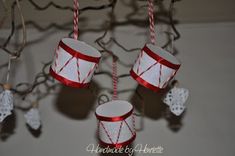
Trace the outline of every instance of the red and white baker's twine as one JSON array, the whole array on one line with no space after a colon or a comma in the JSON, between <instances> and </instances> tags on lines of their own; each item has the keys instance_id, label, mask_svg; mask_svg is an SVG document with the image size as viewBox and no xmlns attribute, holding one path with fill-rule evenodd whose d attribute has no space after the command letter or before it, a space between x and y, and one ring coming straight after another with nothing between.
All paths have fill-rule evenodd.
<instances>
[{"instance_id":1,"label":"red and white baker's twine","mask_svg":"<svg viewBox=\"0 0 235 156\"><path fill-rule=\"evenodd\" d=\"M154 44L156 43L155 31L154 16L154 9L153 0L148 0L148 13L149 17L150 29L150 35L151 43Z\"/></svg>"},{"instance_id":2,"label":"red and white baker's twine","mask_svg":"<svg viewBox=\"0 0 235 156\"><path fill-rule=\"evenodd\" d=\"M89 71L86 76L82 81L81 83L84 84L82 83L86 83L85 82L96 69L97 68L97 64L94 64L93 66Z\"/></svg>"},{"instance_id":3,"label":"red and white baker's twine","mask_svg":"<svg viewBox=\"0 0 235 156\"><path fill-rule=\"evenodd\" d=\"M123 124L123 121L122 121L119 128L118 133L118 135L116 141L116 145L118 143L120 136ZM125 120L124 119L124 121L125 121Z\"/></svg>"},{"instance_id":4,"label":"red and white baker's twine","mask_svg":"<svg viewBox=\"0 0 235 156\"><path fill-rule=\"evenodd\" d=\"M101 121L99 121L99 125L101 125L104 130L106 135L107 135L109 139L112 144L115 144L112 139L110 134L109 133L106 129L104 125ZM116 144L117 144L117 143L116 142Z\"/></svg>"},{"instance_id":5,"label":"red and white baker's twine","mask_svg":"<svg viewBox=\"0 0 235 156\"><path fill-rule=\"evenodd\" d=\"M78 82L82 81L80 79L80 73L79 66L80 68L79 62L79 58L77 58L77 69L78 81Z\"/></svg>"},{"instance_id":6,"label":"red and white baker's twine","mask_svg":"<svg viewBox=\"0 0 235 156\"><path fill-rule=\"evenodd\" d=\"M143 56L143 50L140 55L140 56L137 61L138 61L137 69L137 73L139 76L139 77L141 76L152 68L158 64L160 64L159 66L159 71L158 84L159 89L161 86L162 69L162 64L159 63L162 61L160 60L151 65L146 69L144 70L140 73L141 61L141 60ZM168 77L168 79L163 85L163 86L174 76L175 72L174 71L169 79Z\"/></svg>"},{"instance_id":7,"label":"red and white baker's twine","mask_svg":"<svg viewBox=\"0 0 235 156\"><path fill-rule=\"evenodd\" d=\"M79 6L78 0L74 0L74 20L73 18L74 26L74 39L76 39L77 41L78 37L78 20Z\"/></svg>"},{"instance_id":8,"label":"red and white baker's twine","mask_svg":"<svg viewBox=\"0 0 235 156\"><path fill-rule=\"evenodd\" d=\"M117 100L118 99L117 90L118 77L117 74L117 61L114 57L113 59L112 66L112 76L113 90L113 95L112 100Z\"/></svg>"},{"instance_id":9,"label":"red and white baker's twine","mask_svg":"<svg viewBox=\"0 0 235 156\"><path fill-rule=\"evenodd\" d=\"M87 74L83 80L81 80L81 75L79 67L80 67L79 63L79 59L77 59L76 64L77 64L77 68L78 82L81 82L79 83L84 84L85 82L90 76L94 71L96 69L97 65L98 64L94 64L92 68L89 70ZM58 74L71 62L74 57L75 56L71 56L59 70L55 72ZM55 64L57 67L57 63L56 63L58 59L58 57L56 57Z\"/></svg>"},{"instance_id":10,"label":"red and white baker's twine","mask_svg":"<svg viewBox=\"0 0 235 156\"><path fill-rule=\"evenodd\" d=\"M170 80L174 77L177 71L176 71L172 72L172 73L170 77L168 77L167 81L163 84L163 88L165 88Z\"/></svg>"},{"instance_id":11,"label":"red and white baker's twine","mask_svg":"<svg viewBox=\"0 0 235 156\"><path fill-rule=\"evenodd\" d=\"M65 64L61 67L57 73L58 74L65 68L74 57L73 55L72 57L69 57L71 58L67 60Z\"/></svg>"},{"instance_id":12,"label":"red and white baker's twine","mask_svg":"<svg viewBox=\"0 0 235 156\"><path fill-rule=\"evenodd\" d=\"M134 128L133 126L134 130L132 130L130 126L126 121L126 120L121 121L118 131L117 137L115 142L113 139L115 139L111 137L114 137L110 135L110 134L103 123L101 122L103 121L99 121L98 124L98 133L100 133L100 127L101 127L103 128L106 135L111 143L112 144L116 146L116 148L119 142L119 140L121 133L122 128L124 124L125 123L129 131L130 131L133 137L135 134L135 127L134 114L132 117Z\"/></svg>"}]
</instances>

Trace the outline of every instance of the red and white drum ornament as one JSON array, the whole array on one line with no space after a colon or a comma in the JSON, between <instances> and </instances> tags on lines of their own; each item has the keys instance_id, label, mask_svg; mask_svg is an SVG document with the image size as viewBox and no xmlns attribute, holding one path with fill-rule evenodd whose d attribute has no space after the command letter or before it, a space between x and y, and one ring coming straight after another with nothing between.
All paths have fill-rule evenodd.
<instances>
[{"instance_id":1,"label":"red and white drum ornament","mask_svg":"<svg viewBox=\"0 0 235 156\"><path fill-rule=\"evenodd\" d=\"M118 148L126 146L132 143L134 140L136 136L135 128L135 124L133 111L133 107L129 102L121 100L114 100L98 106L95 113L98 120L98 133L100 144L104 146L114 147Z\"/></svg>"},{"instance_id":2,"label":"red and white drum ornament","mask_svg":"<svg viewBox=\"0 0 235 156\"><path fill-rule=\"evenodd\" d=\"M130 72L131 76L140 84L151 90L155 91L159 91L160 89L164 89L167 85L169 81L173 78L179 68L181 64L174 56L165 50L159 47L152 44L146 44L139 55L133 67Z\"/></svg>"},{"instance_id":3,"label":"red and white drum ornament","mask_svg":"<svg viewBox=\"0 0 235 156\"><path fill-rule=\"evenodd\" d=\"M74 18L73 23L74 21L74 25L73 30L74 28L73 37L75 38L64 38L60 41L58 46L56 50L54 59L50 69L50 74L56 79L67 86L81 88L88 87L90 83L92 77L95 70L98 65L101 55L99 51L84 42L80 41L78 41L78 25L79 5L78 0L74 0Z\"/></svg>"},{"instance_id":4,"label":"red and white drum ornament","mask_svg":"<svg viewBox=\"0 0 235 156\"><path fill-rule=\"evenodd\" d=\"M56 79L62 83L68 86L75 87L79 88L88 87L92 77L95 70L98 65L101 55L99 51L85 43L86 42L79 41L75 39L69 38L63 38L59 43L58 47L56 50L55 57L50 69L50 74Z\"/></svg>"}]
</instances>

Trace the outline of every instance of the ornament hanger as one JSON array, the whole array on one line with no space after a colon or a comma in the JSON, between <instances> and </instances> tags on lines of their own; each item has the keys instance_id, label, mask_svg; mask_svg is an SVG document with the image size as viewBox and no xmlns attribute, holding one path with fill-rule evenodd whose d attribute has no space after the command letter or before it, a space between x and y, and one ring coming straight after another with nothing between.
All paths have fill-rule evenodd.
<instances>
[{"instance_id":1,"label":"ornament hanger","mask_svg":"<svg viewBox=\"0 0 235 156\"><path fill-rule=\"evenodd\" d=\"M78 0L74 0L74 20L73 18L74 26L74 33L73 36L74 34L74 39L78 40L78 23L79 9L79 4Z\"/></svg>"},{"instance_id":2,"label":"ornament hanger","mask_svg":"<svg viewBox=\"0 0 235 156\"><path fill-rule=\"evenodd\" d=\"M150 32L150 39L152 44L155 45L156 43L156 37L155 30L154 15L154 7L153 0L148 0L148 8L149 22L150 26L149 24Z\"/></svg>"},{"instance_id":3,"label":"ornament hanger","mask_svg":"<svg viewBox=\"0 0 235 156\"><path fill-rule=\"evenodd\" d=\"M118 99L117 90L118 77L117 74L117 60L114 56L112 59L112 75L113 89L113 95L112 100L117 100Z\"/></svg>"}]
</instances>

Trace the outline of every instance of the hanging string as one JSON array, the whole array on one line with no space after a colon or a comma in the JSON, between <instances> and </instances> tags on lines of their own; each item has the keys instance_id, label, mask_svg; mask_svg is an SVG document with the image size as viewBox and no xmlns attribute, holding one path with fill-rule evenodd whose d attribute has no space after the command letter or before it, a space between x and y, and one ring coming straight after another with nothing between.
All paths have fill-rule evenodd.
<instances>
[{"instance_id":1,"label":"hanging string","mask_svg":"<svg viewBox=\"0 0 235 156\"><path fill-rule=\"evenodd\" d=\"M113 89L113 95L112 100L117 100L118 99L117 90L117 84L118 80L117 71L117 60L114 56L113 58L112 67L112 75Z\"/></svg>"},{"instance_id":2,"label":"hanging string","mask_svg":"<svg viewBox=\"0 0 235 156\"><path fill-rule=\"evenodd\" d=\"M78 37L78 19L79 9L79 5L78 0L74 0L74 20L73 18L74 26L74 39L76 39L77 41Z\"/></svg>"},{"instance_id":3,"label":"hanging string","mask_svg":"<svg viewBox=\"0 0 235 156\"><path fill-rule=\"evenodd\" d=\"M9 82L10 73L11 63L11 59L12 59L10 55L9 58L8 63L7 74L6 81L7 85Z\"/></svg>"},{"instance_id":4,"label":"hanging string","mask_svg":"<svg viewBox=\"0 0 235 156\"><path fill-rule=\"evenodd\" d=\"M150 30L150 36L151 42L152 44L156 44L155 30L154 17L154 7L153 0L148 0L148 8L149 22L150 26L149 24Z\"/></svg>"}]
</instances>

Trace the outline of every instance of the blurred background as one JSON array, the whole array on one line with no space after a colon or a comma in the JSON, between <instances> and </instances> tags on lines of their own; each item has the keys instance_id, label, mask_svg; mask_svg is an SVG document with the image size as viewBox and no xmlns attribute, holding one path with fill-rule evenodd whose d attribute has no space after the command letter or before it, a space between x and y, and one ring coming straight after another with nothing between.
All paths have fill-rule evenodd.
<instances>
[{"instance_id":1,"label":"blurred background","mask_svg":"<svg viewBox=\"0 0 235 156\"><path fill-rule=\"evenodd\" d=\"M157 155L170 156L199 156L218 156L222 155L235 156L235 127L233 120L235 116L235 106L233 101L235 82L235 46L234 42L235 30L235 1L231 0L220 1L216 0L181 0L176 2L172 10L173 16L173 23L180 34L180 38L175 41L173 53L183 63L175 78L180 82L180 87L189 89L190 93L189 98L186 103L187 110L179 117L169 114L168 108L161 100L163 95L151 91L138 85L131 77L127 76L119 78L118 89L119 99L126 100L134 105L138 114L142 112L144 106L144 116L136 116L137 136L132 148L139 144L155 147L161 146L164 148L163 153ZM109 74L98 74L93 77L91 89L77 89L66 87L61 84L56 86L53 93L48 93L38 101L42 124L40 130L34 131L25 124L24 114L30 100L35 101L36 92L27 96L25 101L20 95L15 95L15 109L13 115L9 116L0 126L0 156L28 156L55 155L59 156L96 155L103 155L87 152L86 147L90 144L98 145L96 135L97 123L94 112L98 102L107 100L99 95L112 98L112 80ZM149 41L149 31L147 13L147 0L117 0L115 8L111 14L111 7L98 10L89 10L81 12L79 19L80 40L84 41L100 50L101 49L94 41L108 31L102 41L107 42L112 38L116 40L109 43L105 46L119 57L118 66L118 75L128 74L141 48ZM27 34L27 43L20 56L17 60L12 61L12 65L10 77L10 82L14 87L21 82L33 83L36 75L42 70L43 64L51 61L54 55L54 50L61 38L71 35L73 28L73 12L69 9L59 9L50 4L50 1L26 0L21 0L22 13L25 19ZM155 6L157 45L165 46L169 39L169 33L177 34L172 29L171 22L169 18L170 0L156 0ZM15 0L1 0L0 5L0 45L4 43L11 32L11 12L5 8L10 8ZM15 31L7 47L12 50L17 49L22 41L22 28L18 10L15 7ZM4 83L6 78L8 55L0 48L0 82ZM112 58L104 52L98 71L111 73ZM90 6L94 7L111 4L109 0L79 0L81 9ZM59 6L72 7L73 1L56 0L52 1ZM155 154L146 154L135 152L135 156ZM45 86L38 89L45 92ZM142 102L137 94L141 94ZM48 65L45 70L48 71Z\"/></svg>"}]
</instances>

